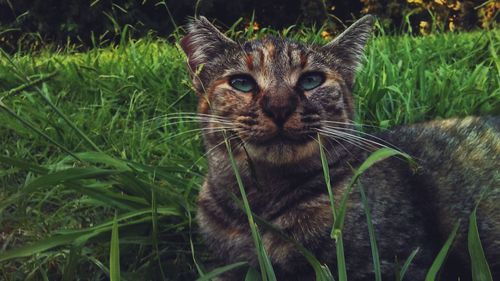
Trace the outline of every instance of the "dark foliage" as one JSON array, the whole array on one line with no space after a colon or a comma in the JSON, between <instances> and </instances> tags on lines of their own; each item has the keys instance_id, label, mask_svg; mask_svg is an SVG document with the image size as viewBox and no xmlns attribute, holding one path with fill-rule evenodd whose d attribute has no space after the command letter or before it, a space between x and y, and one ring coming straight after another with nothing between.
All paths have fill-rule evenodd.
<instances>
[{"instance_id":1,"label":"dark foliage","mask_svg":"<svg viewBox=\"0 0 500 281\"><path fill-rule=\"evenodd\" d=\"M175 1L145 0L141 1L129 0L101 0L87 1L69 0L65 1L59 0L0 0L0 44L5 48L12 50L18 49L17 43L21 41L23 45L36 45L45 42L54 42L61 44L68 42L91 46L96 42L100 43L118 40L125 26L129 25L129 31L136 36L142 36L151 31L161 36L166 36L179 26L185 23L188 17L198 13L218 20L220 24L229 26L243 17L243 24L247 24L254 14L256 20L263 26L271 26L275 28L282 28L299 23L320 25L325 22L332 7L331 1L313 0L281 0L271 1L239 0L235 1L215 0L185 0ZM335 11L341 20L350 19L354 16L359 16L362 6L360 1L337 1Z\"/></svg>"},{"instance_id":2,"label":"dark foliage","mask_svg":"<svg viewBox=\"0 0 500 281\"><path fill-rule=\"evenodd\" d=\"M477 9L473 9L487 0L480 0L362 0L357 1L347 0L227 0L101 0L83 1L75 0L0 0L0 47L8 51L14 51L28 47L37 48L47 42L63 45L69 43L86 47L118 41L121 37L125 26L131 36L140 37L151 31L160 36L167 36L179 26L183 25L189 16L201 14L211 19L217 19L218 23L227 27L242 19L241 24L246 26L253 17L262 26L269 26L279 29L295 24L301 24L321 26L326 22L330 30L343 29L340 23L359 17L364 13L371 13L378 16L385 27L398 28L407 24L405 16L411 13L410 24L415 32L419 31L422 21L436 23L441 30L468 29L475 27L486 27L494 18L500 8L500 4L494 1Z\"/></svg>"}]
</instances>

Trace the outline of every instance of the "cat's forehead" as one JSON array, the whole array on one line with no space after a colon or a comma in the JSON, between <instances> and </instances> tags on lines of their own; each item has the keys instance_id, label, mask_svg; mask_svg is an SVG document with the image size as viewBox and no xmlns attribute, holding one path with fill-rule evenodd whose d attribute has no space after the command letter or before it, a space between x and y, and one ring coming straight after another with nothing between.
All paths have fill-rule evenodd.
<instances>
[{"instance_id":1,"label":"cat's forehead","mask_svg":"<svg viewBox=\"0 0 500 281\"><path fill-rule=\"evenodd\" d=\"M236 55L239 61L239 66L250 71L261 71L272 68L275 72L281 70L281 71L292 70L299 68L306 68L318 63L317 62L317 52L312 46L284 38L274 37L265 37L263 38L245 42L240 45Z\"/></svg>"},{"instance_id":2,"label":"cat's forehead","mask_svg":"<svg viewBox=\"0 0 500 281\"><path fill-rule=\"evenodd\" d=\"M242 51L247 52L251 52L255 51L266 50L270 52L279 52L295 50L300 51L306 51L310 48L308 45L285 38L270 36L265 37L244 42L242 45Z\"/></svg>"}]
</instances>

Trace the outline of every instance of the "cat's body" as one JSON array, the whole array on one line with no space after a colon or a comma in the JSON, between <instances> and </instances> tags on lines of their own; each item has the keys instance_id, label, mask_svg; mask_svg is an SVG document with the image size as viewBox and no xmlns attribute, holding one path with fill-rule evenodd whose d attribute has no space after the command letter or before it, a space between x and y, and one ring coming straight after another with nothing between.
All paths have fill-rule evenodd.
<instances>
[{"instance_id":1,"label":"cat's body","mask_svg":"<svg viewBox=\"0 0 500 281\"><path fill-rule=\"evenodd\" d=\"M420 249L406 275L405 280L423 280L435 256L459 219L461 226L447 276L461 275L462 280L469 278L467 263L466 233L469 216L482 193L487 192L477 209L478 225L485 252L494 276L500 274L500 183L499 179L500 145L500 118L470 118L429 122L400 128L361 139L348 134L353 130L350 124L353 114L351 91L355 68L371 26L371 18L361 20L327 46L306 46L280 39L268 39L238 45L221 34L203 18L194 23L182 43L194 76L194 84L200 94L199 113L204 118L205 142L208 153L209 171L199 196L198 223L208 246L217 254L220 265L243 261L258 269L257 258L246 215L232 198L231 192L239 197L237 181L223 142L224 134L229 138L252 211L304 246L331 269L336 268L335 243L330 237L333 220L317 142L313 138L322 135L329 164L332 189L337 203L344 193L353 172L380 143L388 143L413 156L420 166L416 172L404 160L393 158L380 162L363 174L360 181L367 195L378 244L384 281L394 279L395 271L416 247ZM349 280L372 280L374 276L366 218L357 188L350 196L343 232L343 236ZM292 244L264 228L260 228L263 243L272 261L278 280L315 280L313 269ZM222 280L243 280L246 269L227 273Z\"/></svg>"}]
</instances>

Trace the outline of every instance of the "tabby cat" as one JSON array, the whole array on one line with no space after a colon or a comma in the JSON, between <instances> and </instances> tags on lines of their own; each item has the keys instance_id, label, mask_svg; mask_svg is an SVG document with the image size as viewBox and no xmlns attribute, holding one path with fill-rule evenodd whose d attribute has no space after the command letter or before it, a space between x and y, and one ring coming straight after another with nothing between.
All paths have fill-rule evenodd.
<instances>
[{"instance_id":1,"label":"tabby cat","mask_svg":"<svg viewBox=\"0 0 500 281\"><path fill-rule=\"evenodd\" d=\"M193 20L180 44L187 56L194 87L199 95L198 115L202 122L209 167L206 179L199 195L197 219L202 235L221 265L244 261L258 270L258 263L247 217L230 193L240 196L235 174L223 138L228 138L253 212L304 246L333 271L336 267L335 243L330 237L333 219L321 163L318 136L322 138L326 152L334 195L338 203L355 168L382 144L389 143L414 157L420 166L416 172L403 160L393 157L378 163L363 174L360 180L366 193L378 242L383 280L394 280L395 273L414 249L420 249L405 276L405 280L424 280L426 272L457 221L461 222L455 245L444 269L447 280L470 280L469 260L466 242L468 219L482 193L477 212L479 230L485 253L495 279L500 281L500 117L474 117L429 122L399 128L371 136L356 133L353 124L354 106L352 92L356 69L361 60L364 46L370 36L373 20L372 16L364 16L327 45L306 44L273 37L239 43L228 38L203 17ZM349 198L343 233L348 280L374 280L374 275L366 218L357 189ZM267 229L260 228L263 244L271 260L278 280L315 280L314 271L294 245ZM248 268L228 272L219 280L243 280Z\"/></svg>"}]
</instances>

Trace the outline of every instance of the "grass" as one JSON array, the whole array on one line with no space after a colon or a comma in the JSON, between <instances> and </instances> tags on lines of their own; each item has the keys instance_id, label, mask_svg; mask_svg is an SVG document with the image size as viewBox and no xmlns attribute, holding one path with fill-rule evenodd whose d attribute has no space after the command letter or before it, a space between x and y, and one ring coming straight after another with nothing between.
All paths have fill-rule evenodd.
<instances>
[{"instance_id":1,"label":"grass","mask_svg":"<svg viewBox=\"0 0 500 281\"><path fill-rule=\"evenodd\" d=\"M75 275L81 280L106 280L119 277L123 280L208 280L215 272L209 273L206 266L211 259L194 227L195 200L206 166L197 125L183 119L182 115L196 111L196 97L190 87L183 56L177 47L162 40L149 38L135 41L127 40L114 47L93 49L82 54L70 49L26 54L0 55L0 178L0 280L73 280ZM358 123L386 128L430 119L472 115L500 114L500 31L443 34L421 37L384 35L379 29L379 36L370 42L363 68L358 74L355 90ZM322 42L319 30L287 30L288 36L307 41ZM232 28L229 33L237 37L252 37L276 31L240 32ZM218 269L216 273L245 264L234 264ZM474 251L480 251L480 245L472 243ZM475 234L472 222L470 233Z\"/></svg>"}]
</instances>

